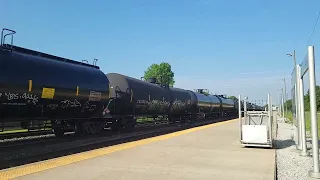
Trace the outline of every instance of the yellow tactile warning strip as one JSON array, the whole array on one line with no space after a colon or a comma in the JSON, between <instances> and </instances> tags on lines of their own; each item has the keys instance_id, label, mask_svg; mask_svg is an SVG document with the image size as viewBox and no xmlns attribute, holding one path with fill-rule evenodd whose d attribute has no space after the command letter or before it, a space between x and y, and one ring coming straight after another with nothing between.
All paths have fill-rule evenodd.
<instances>
[{"instance_id":1,"label":"yellow tactile warning strip","mask_svg":"<svg viewBox=\"0 0 320 180\"><path fill-rule=\"evenodd\" d=\"M132 142L125 143L98 149L80 153L75 154L57 158L25 165L7 169L0 171L0 179L10 179L30 174L61 166L66 165L73 163L100 156L123 150L150 143L167 139L185 134L216 126L231 122L238 120L236 119L231 120L202 126L176 132L155 137L145 139Z\"/></svg>"}]
</instances>

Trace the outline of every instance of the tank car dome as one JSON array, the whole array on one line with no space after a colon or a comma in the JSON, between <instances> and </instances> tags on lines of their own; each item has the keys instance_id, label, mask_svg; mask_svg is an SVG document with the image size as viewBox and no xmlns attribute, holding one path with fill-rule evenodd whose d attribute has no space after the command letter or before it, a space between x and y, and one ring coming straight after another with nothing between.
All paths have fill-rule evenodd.
<instances>
[{"instance_id":1,"label":"tank car dome","mask_svg":"<svg viewBox=\"0 0 320 180\"><path fill-rule=\"evenodd\" d=\"M152 77L148 79L147 82L155 84L157 80L155 79L157 78Z\"/></svg>"}]
</instances>

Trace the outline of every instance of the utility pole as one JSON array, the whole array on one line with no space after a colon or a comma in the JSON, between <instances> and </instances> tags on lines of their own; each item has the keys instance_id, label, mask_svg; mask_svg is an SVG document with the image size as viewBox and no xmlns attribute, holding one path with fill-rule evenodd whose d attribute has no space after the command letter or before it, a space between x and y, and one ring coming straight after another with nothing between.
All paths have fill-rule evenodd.
<instances>
[{"instance_id":1,"label":"utility pole","mask_svg":"<svg viewBox=\"0 0 320 180\"><path fill-rule=\"evenodd\" d=\"M298 95L298 86L299 82L298 71L296 60L296 52L294 49L293 53L287 54L288 56L293 57L294 64L295 74L296 75L295 80L296 81L295 88L296 86L294 94L296 95L294 95L295 99L295 109L296 107L295 114L295 119L298 121L300 115L299 112L299 108L298 110L299 105L298 102L299 104L298 98L299 100Z\"/></svg>"},{"instance_id":2,"label":"utility pole","mask_svg":"<svg viewBox=\"0 0 320 180\"><path fill-rule=\"evenodd\" d=\"M285 78L281 79L284 81L284 95L283 96L285 108L285 112L287 115L287 102L286 104L287 99L286 94L287 96L286 89L286 83Z\"/></svg>"},{"instance_id":3,"label":"utility pole","mask_svg":"<svg viewBox=\"0 0 320 180\"><path fill-rule=\"evenodd\" d=\"M279 102L278 108L278 112L280 117L282 116L282 111L281 106L282 108L282 104L281 101L282 103L281 98L281 89L277 91L279 92L278 96Z\"/></svg>"}]
</instances>

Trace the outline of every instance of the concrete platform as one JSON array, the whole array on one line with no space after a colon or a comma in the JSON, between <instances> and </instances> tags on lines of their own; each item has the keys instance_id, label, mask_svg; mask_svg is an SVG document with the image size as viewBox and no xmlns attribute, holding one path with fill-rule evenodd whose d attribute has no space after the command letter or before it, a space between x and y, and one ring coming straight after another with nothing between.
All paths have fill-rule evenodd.
<instances>
[{"instance_id":1,"label":"concrete platform","mask_svg":"<svg viewBox=\"0 0 320 180\"><path fill-rule=\"evenodd\" d=\"M257 148L246 148L241 146L239 140L239 124L238 120L232 120L226 123L217 124L213 126L204 127L200 130L196 130L187 132L182 135L173 136L169 138L147 143L139 143L132 147L123 149L107 154L69 164L61 166L56 165L39 172L18 177L15 179L28 180L43 179L47 180L66 179L86 180L91 179L108 179L112 180L123 179L155 180L184 179L208 179L227 180L231 179L244 180L258 179L265 180L273 180L275 173L275 149ZM60 158L56 163L72 160L72 156ZM15 171L19 172L24 170L28 172L28 165ZM0 175L4 175L5 171L0 171ZM102 151L108 151L107 149Z\"/></svg>"}]
</instances>

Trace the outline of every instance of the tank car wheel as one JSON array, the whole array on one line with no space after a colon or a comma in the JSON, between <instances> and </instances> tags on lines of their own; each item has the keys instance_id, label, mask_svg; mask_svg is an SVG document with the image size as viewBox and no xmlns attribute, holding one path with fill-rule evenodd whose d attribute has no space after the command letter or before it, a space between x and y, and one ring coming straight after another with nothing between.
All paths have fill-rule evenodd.
<instances>
[{"instance_id":1,"label":"tank car wheel","mask_svg":"<svg viewBox=\"0 0 320 180\"><path fill-rule=\"evenodd\" d=\"M127 123L125 125L125 132L133 132L135 124L133 120L131 120L127 121Z\"/></svg>"},{"instance_id":2,"label":"tank car wheel","mask_svg":"<svg viewBox=\"0 0 320 180\"><path fill-rule=\"evenodd\" d=\"M99 134L100 133L102 128L100 127L102 127L101 123L93 123L89 125L90 128L89 129L90 133L94 135L97 134Z\"/></svg>"},{"instance_id":3,"label":"tank car wheel","mask_svg":"<svg viewBox=\"0 0 320 180\"><path fill-rule=\"evenodd\" d=\"M94 135L95 134L97 133L97 129L94 123L90 124L88 126L89 133Z\"/></svg>"},{"instance_id":4,"label":"tank car wheel","mask_svg":"<svg viewBox=\"0 0 320 180\"><path fill-rule=\"evenodd\" d=\"M173 120L172 116L170 114L168 117L168 123L171 124L175 124L176 122L177 121Z\"/></svg>"},{"instance_id":5,"label":"tank car wheel","mask_svg":"<svg viewBox=\"0 0 320 180\"><path fill-rule=\"evenodd\" d=\"M54 128L53 131L55 135L55 136L60 137L62 137L64 134L64 130L60 128Z\"/></svg>"},{"instance_id":6,"label":"tank car wheel","mask_svg":"<svg viewBox=\"0 0 320 180\"><path fill-rule=\"evenodd\" d=\"M74 124L74 129L75 133L77 136L81 136L85 134L84 124L82 122L78 122Z\"/></svg>"},{"instance_id":7,"label":"tank car wheel","mask_svg":"<svg viewBox=\"0 0 320 180\"><path fill-rule=\"evenodd\" d=\"M29 129L28 126L28 122L21 122L21 127L24 129Z\"/></svg>"},{"instance_id":8,"label":"tank car wheel","mask_svg":"<svg viewBox=\"0 0 320 180\"><path fill-rule=\"evenodd\" d=\"M185 117L183 116L181 116L180 119L180 123L184 124L188 122L187 121Z\"/></svg>"},{"instance_id":9,"label":"tank car wheel","mask_svg":"<svg viewBox=\"0 0 320 180\"><path fill-rule=\"evenodd\" d=\"M85 133L94 135L97 134L98 130L95 124L96 123L89 123L84 125Z\"/></svg>"},{"instance_id":10,"label":"tank car wheel","mask_svg":"<svg viewBox=\"0 0 320 180\"><path fill-rule=\"evenodd\" d=\"M120 130L121 128L121 127L120 123L113 121L115 122L112 122L111 126L111 130L114 132L116 132Z\"/></svg>"},{"instance_id":11,"label":"tank car wheel","mask_svg":"<svg viewBox=\"0 0 320 180\"><path fill-rule=\"evenodd\" d=\"M198 121L198 117L197 114L193 114L191 120L191 122Z\"/></svg>"}]
</instances>

